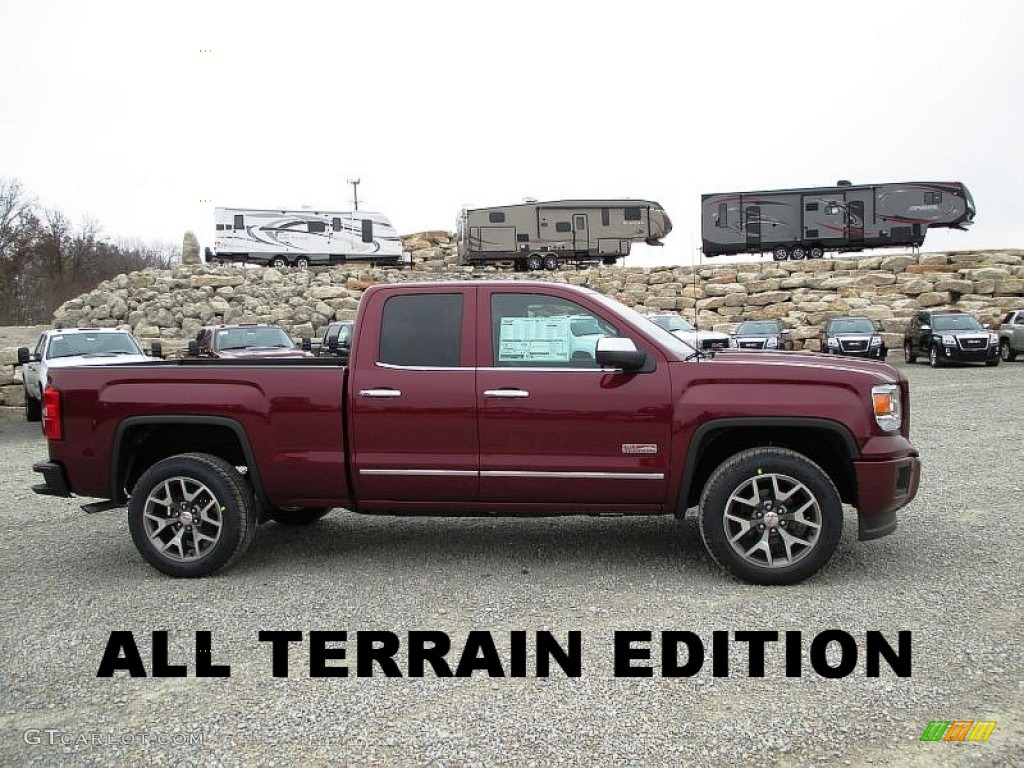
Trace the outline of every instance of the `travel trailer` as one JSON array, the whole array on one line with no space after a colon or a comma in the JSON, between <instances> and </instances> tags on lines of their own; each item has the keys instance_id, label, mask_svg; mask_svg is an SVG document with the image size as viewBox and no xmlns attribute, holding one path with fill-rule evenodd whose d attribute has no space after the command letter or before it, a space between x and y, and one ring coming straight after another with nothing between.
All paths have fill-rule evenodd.
<instances>
[{"instance_id":1,"label":"travel trailer","mask_svg":"<svg viewBox=\"0 0 1024 768\"><path fill-rule=\"evenodd\" d=\"M242 262L280 267L292 266L301 268L350 261L369 262L375 264L395 264L403 258L401 240L387 217L380 213L361 211L330 212L307 210L278 210L227 208L215 208L215 246L213 251L207 250L207 262Z\"/></svg>"},{"instance_id":2,"label":"travel trailer","mask_svg":"<svg viewBox=\"0 0 1024 768\"><path fill-rule=\"evenodd\" d=\"M650 245L662 245L661 239L672 230L671 221L659 203L646 200L614 199L610 200L568 200L526 203L486 208L463 209L457 222L457 246L460 263L466 265L483 265L496 262L512 262L517 271L554 270L563 264L599 263L612 264L629 253L633 242L641 241Z\"/></svg>"},{"instance_id":3,"label":"travel trailer","mask_svg":"<svg viewBox=\"0 0 1024 768\"><path fill-rule=\"evenodd\" d=\"M974 221L975 207L970 193L961 182L915 182L856 185L841 180L835 186L783 190L703 194L701 211L703 252L708 257L746 253L771 253L776 261L822 258L826 251L859 251L870 248L901 247L921 247L929 226L965 229Z\"/></svg>"}]
</instances>

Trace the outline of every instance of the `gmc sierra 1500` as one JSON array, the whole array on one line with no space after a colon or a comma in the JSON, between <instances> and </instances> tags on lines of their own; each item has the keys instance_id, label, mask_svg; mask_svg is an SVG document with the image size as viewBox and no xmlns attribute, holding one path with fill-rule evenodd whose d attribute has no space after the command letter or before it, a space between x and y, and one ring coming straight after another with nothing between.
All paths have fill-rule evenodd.
<instances>
[{"instance_id":1,"label":"gmc sierra 1500","mask_svg":"<svg viewBox=\"0 0 1024 768\"><path fill-rule=\"evenodd\" d=\"M37 493L96 497L89 511L127 505L130 534L145 560L172 576L203 576L225 566L248 548L258 522L309 523L336 506L360 513L558 515L585 514L676 514L697 506L702 539L713 558L735 576L760 584L790 584L814 574L829 560L841 536L844 503L857 509L860 539L883 537L896 527L896 510L914 499L921 467L909 437L909 393L906 378L884 363L803 353L723 352L709 360L635 311L588 289L546 282L474 281L377 285L366 289L358 311L348 366L328 358L267 361L167 361L127 366L55 370L42 398L50 458L33 467L45 477Z\"/></svg>"}]
</instances>

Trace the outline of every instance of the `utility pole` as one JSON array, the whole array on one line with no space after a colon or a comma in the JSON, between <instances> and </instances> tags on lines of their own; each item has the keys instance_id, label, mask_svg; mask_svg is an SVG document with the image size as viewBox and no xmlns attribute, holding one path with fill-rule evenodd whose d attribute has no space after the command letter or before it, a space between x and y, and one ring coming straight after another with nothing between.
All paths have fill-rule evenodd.
<instances>
[{"instance_id":1,"label":"utility pole","mask_svg":"<svg viewBox=\"0 0 1024 768\"><path fill-rule=\"evenodd\" d=\"M358 210L358 198L357 189L360 182L360 178L346 180L347 182L353 186L353 198L354 210Z\"/></svg>"}]
</instances>

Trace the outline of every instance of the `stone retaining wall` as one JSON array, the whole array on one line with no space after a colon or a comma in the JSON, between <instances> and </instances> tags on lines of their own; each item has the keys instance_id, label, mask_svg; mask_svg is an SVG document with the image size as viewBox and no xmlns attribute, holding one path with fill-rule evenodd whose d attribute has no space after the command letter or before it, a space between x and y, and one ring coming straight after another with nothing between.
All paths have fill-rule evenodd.
<instances>
[{"instance_id":1,"label":"stone retaining wall","mask_svg":"<svg viewBox=\"0 0 1024 768\"><path fill-rule=\"evenodd\" d=\"M329 320L353 318L363 290L372 283L472 278L546 279L587 286L642 311L673 309L704 328L729 333L744 319L779 318L791 329L796 349L820 350L821 329L828 318L840 314L866 315L879 323L889 349L901 349L903 328L917 308L954 308L968 311L995 328L1006 311L1024 305L1024 250L1013 250L854 257L795 262L754 261L741 264L649 268L617 267L526 274L492 268L482 270L458 266L452 234L436 231L403 237L405 248L414 254L411 269L336 267L304 270L184 264L169 270L147 270L119 276L64 304L54 315L54 324L71 325L121 326L130 329L145 344L160 338L167 353L182 350L201 325L214 322L260 322L281 324L293 337L317 337ZM14 348L0 349L0 404L20 403L19 378L8 373L14 360Z\"/></svg>"}]
</instances>

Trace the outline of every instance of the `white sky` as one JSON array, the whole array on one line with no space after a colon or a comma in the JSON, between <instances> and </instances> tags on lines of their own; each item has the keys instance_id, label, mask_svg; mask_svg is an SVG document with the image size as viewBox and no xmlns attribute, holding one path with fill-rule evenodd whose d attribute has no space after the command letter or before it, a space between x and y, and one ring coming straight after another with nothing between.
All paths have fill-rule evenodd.
<instances>
[{"instance_id":1,"label":"white sky","mask_svg":"<svg viewBox=\"0 0 1024 768\"><path fill-rule=\"evenodd\" d=\"M965 181L979 211L972 231L931 230L924 250L1024 247L1024 2L1017 0L694 2L517 0L512 4L447 0L387 2L137 2L0 0L0 176L15 177L46 206L60 209L77 224L92 216L109 236L180 243L184 230L194 230L203 246L213 246L213 206L350 209L353 178L360 178L360 208L386 212L401 233L452 228L462 206L511 204L524 198L633 197L661 201L676 226L663 249L639 248L627 264L689 263L700 242L700 193L810 186L835 182Z\"/></svg>"}]
</instances>

